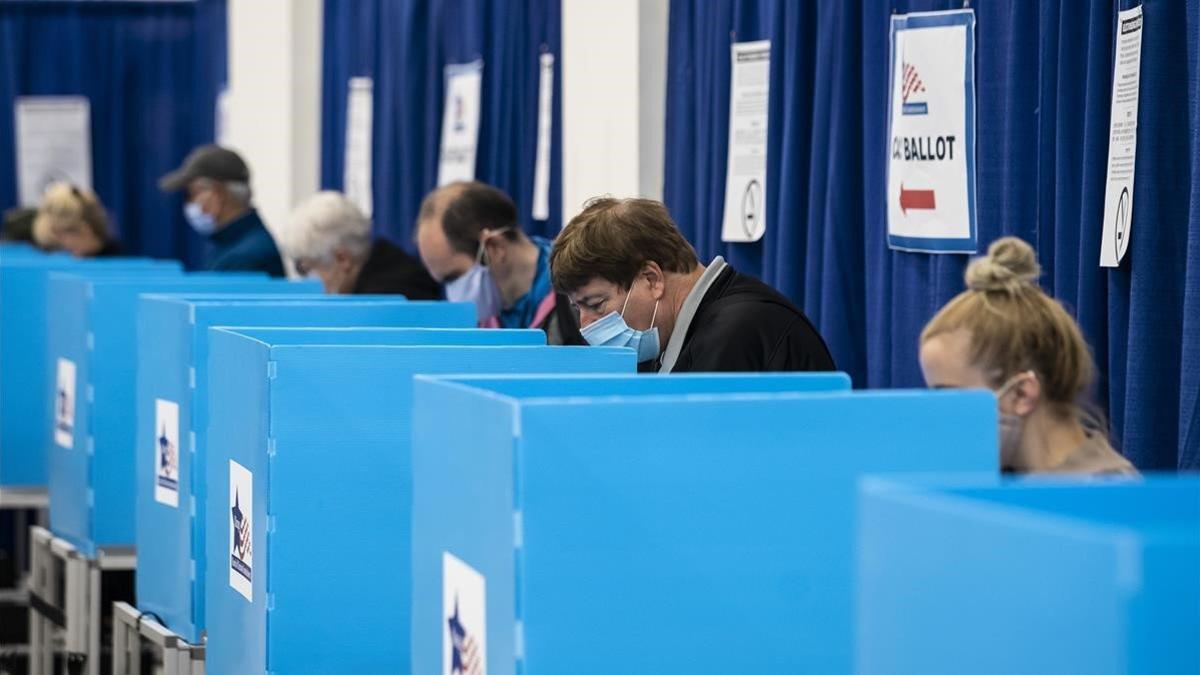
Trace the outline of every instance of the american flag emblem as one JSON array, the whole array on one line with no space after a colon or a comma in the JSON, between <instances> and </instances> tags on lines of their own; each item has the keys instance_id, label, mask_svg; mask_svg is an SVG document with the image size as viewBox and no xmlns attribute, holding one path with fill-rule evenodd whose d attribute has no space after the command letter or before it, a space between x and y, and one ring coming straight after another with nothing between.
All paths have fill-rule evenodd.
<instances>
[{"instance_id":1,"label":"american flag emblem","mask_svg":"<svg viewBox=\"0 0 1200 675\"><path fill-rule=\"evenodd\" d=\"M901 91L902 113L906 115L923 115L928 113L928 107L926 101L910 102L909 97L926 92L926 88L915 66L905 61L902 68Z\"/></svg>"},{"instance_id":2,"label":"american flag emblem","mask_svg":"<svg viewBox=\"0 0 1200 675\"><path fill-rule=\"evenodd\" d=\"M251 569L248 563L252 555L250 523L250 518L244 514L240 508L239 494L235 493L235 503L232 509L233 526L233 556L232 565L234 569L248 580L251 580Z\"/></svg>"},{"instance_id":3,"label":"american flag emblem","mask_svg":"<svg viewBox=\"0 0 1200 675\"><path fill-rule=\"evenodd\" d=\"M478 644L474 636L468 633L459 618L458 603L456 598L454 614L447 621L451 645L451 674L456 675L483 675L483 664Z\"/></svg>"},{"instance_id":4,"label":"american flag emblem","mask_svg":"<svg viewBox=\"0 0 1200 675\"><path fill-rule=\"evenodd\" d=\"M68 393L65 389L59 389L57 393L57 399L58 403L57 407L56 426L57 429L68 433L72 431L72 416L71 405Z\"/></svg>"},{"instance_id":5,"label":"american flag emblem","mask_svg":"<svg viewBox=\"0 0 1200 675\"><path fill-rule=\"evenodd\" d=\"M165 424L158 439L158 443L160 451L159 484L165 487L175 488L177 484L175 478L178 474L178 462L177 447L167 435Z\"/></svg>"}]
</instances>

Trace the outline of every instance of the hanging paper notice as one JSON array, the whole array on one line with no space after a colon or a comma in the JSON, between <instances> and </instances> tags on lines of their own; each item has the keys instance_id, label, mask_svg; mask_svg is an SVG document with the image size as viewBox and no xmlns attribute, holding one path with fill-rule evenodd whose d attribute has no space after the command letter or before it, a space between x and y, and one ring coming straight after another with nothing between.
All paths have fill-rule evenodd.
<instances>
[{"instance_id":1,"label":"hanging paper notice","mask_svg":"<svg viewBox=\"0 0 1200 675\"><path fill-rule=\"evenodd\" d=\"M15 105L18 181L21 204L36 208L44 191L51 183L63 181L90 190L92 186L91 160L90 107L87 97L72 96L68 97L18 97Z\"/></svg>"},{"instance_id":2,"label":"hanging paper notice","mask_svg":"<svg viewBox=\"0 0 1200 675\"><path fill-rule=\"evenodd\" d=\"M756 41L732 44L731 49L731 72L727 166L722 234L722 240L730 242L752 242L762 238L766 230L765 208L766 192L766 158L768 115L770 41Z\"/></svg>"},{"instance_id":3,"label":"hanging paper notice","mask_svg":"<svg viewBox=\"0 0 1200 675\"><path fill-rule=\"evenodd\" d=\"M343 189L348 199L359 207L362 212L370 218L372 211L373 198L372 187L372 130L373 80L367 77L350 78L348 86L345 150L344 158Z\"/></svg>"},{"instance_id":4,"label":"hanging paper notice","mask_svg":"<svg viewBox=\"0 0 1200 675\"><path fill-rule=\"evenodd\" d=\"M474 181L481 107L482 60L466 64L447 65L445 71L445 92L438 179L439 186L458 181Z\"/></svg>"},{"instance_id":5,"label":"hanging paper notice","mask_svg":"<svg viewBox=\"0 0 1200 675\"><path fill-rule=\"evenodd\" d=\"M228 147L230 136L230 127L229 125L231 105L229 88L223 87L217 96L215 108L214 139L216 144L223 147Z\"/></svg>"},{"instance_id":6,"label":"hanging paper notice","mask_svg":"<svg viewBox=\"0 0 1200 675\"><path fill-rule=\"evenodd\" d=\"M892 249L938 253L972 253L977 251L975 161L975 51L974 46L975 16L972 9L892 16L887 192L888 244Z\"/></svg>"},{"instance_id":7,"label":"hanging paper notice","mask_svg":"<svg viewBox=\"0 0 1200 675\"><path fill-rule=\"evenodd\" d=\"M1118 267L1128 248L1131 233L1137 134L1138 107L1140 84L1140 60L1142 40L1142 7L1119 12L1111 105L1110 138L1100 258L1101 267Z\"/></svg>"},{"instance_id":8,"label":"hanging paper notice","mask_svg":"<svg viewBox=\"0 0 1200 675\"><path fill-rule=\"evenodd\" d=\"M549 220L549 197L553 116L553 98L554 54L543 53L540 58L538 131L537 139L532 219L542 221Z\"/></svg>"}]
</instances>

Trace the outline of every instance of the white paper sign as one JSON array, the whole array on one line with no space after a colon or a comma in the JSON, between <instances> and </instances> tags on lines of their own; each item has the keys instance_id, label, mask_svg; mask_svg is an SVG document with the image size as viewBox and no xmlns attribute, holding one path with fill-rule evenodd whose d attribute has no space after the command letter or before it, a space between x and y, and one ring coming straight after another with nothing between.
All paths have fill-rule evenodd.
<instances>
[{"instance_id":1,"label":"white paper sign","mask_svg":"<svg viewBox=\"0 0 1200 675\"><path fill-rule=\"evenodd\" d=\"M888 244L893 249L939 253L973 253L977 249L975 191L975 156L974 11L969 9L893 16L891 24L891 56L887 191Z\"/></svg>"},{"instance_id":2,"label":"white paper sign","mask_svg":"<svg viewBox=\"0 0 1200 675\"><path fill-rule=\"evenodd\" d=\"M544 221L549 219L549 197L551 162L553 114L553 99L554 55L549 53L543 53L540 58L538 131L537 139L532 216L533 220Z\"/></svg>"},{"instance_id":3,"label":"white paper sign","mask_svg":"<svg viewBox=\"0 0 1200 675\"><path fill-rule=\"evenodd\" d=\"M365 215L371 217L373 200L372 185L372 131L373 80L367 77L354 77L349 80L349 91L347 101L347 108L343 187L346 197L358 206Z\"/></svg>"},{"instance_id":4,"label":"white paper sign","mask_svg":"<svg viewBox=\"0 0 1200 675\"><path fill-rule=\"evenodd\" d=\"M1110 137L1100 258L1101 267L1117 267L1127 252L1131 233L1137 135L1138 107L1140 84L1140 60L1142 40L1142 6L1119 12L1111 105Z\"/></svg>"},{"instance_id":5,"label":"white paper sign","mask_svg":"<svg viewBox=\"0 0 1200 675\"><path fill-rule=\"evenodd\" d=\"M229 147L230 131L229 123L231 106L229 89L225 86L218 94L216 99L215 110L214 140L217 145L224 147Z\"/></svg>"},{"instance_id":6,"label":"white paper sign","mask_svg":"<svg viewBox=\"0 0 1200 675\"><path fill-rule=\"evenodd\" d=\"M247 600L252 601L252 586L254 561L252 516L253 512L253 477L250 471L233 460L229 460L229 550L230 554L229 585Z\"/></svg>"},{"instance_id":7,"label":"white paper sign","mask_svg":"<svg viewBox=\"0 0 1200 675\"><path fill-rule=\"evenodd\" d=\"M69 97L18 97L16 101L16 121L17 167L21 205L36 208L47 186L55 182L66 182L90 190L92 186L90 118L90 107L87 97L73 96Z\"/></svg>"},{"instance_id":8,"label":"white paper sign","mask_svg":"<svg viewBox=\"0 0 1200 675\"><path fill-rule=\"evenodd\" d=\"M476 160L481 108L482 60L470 63L445 66L446 80L438 179L439 186L459 181L470 181L475 179Z\"/></svg>"},{"instance_id":9,"label":"white paper sign","mask_svg":"<svg viewBox=\"0 0 1200 675\"><path fill-rule=\"evenodd\" d=\"M766 231L765 209L769 87L770 41L735 43L731 46L731 71L728 149L722 240L729 242L750 242L760 240Z\"/></svg>"},{"instance_id":10,"label":"white paper sign","mask_svg":"<svg viewBox=\"0 0 1200 675\"><path fill-rule=\"evenodd\" d=\"M443 618L442 623L443 645L443 675L486 675L487 668L486 607L486 582L483 576L464 562L448 552L443 552Z\"/></svg>"},{"instance_id":11,"label":"white paper sign","mask_svg":"<svg viewBox=\"0 0 1200 675\"><path fill-rule=\"evenodd\" d=\"M155 479L154 492L156 501L165 505L173 507L178 507L179 461L179 408L177 402L161 399L155 399L155 436L154 440L155 468Z\"/></svg>"},{"instance_id":12,"label":"white paper sign","mask_svg":"<svg viewBox=\"0 0 1200 675\"><path fill-rule=\"evenodd\" d=\"M57 358L57 373L54 406L54 438L57 445L66 448L72 448L75 423L76 397L76 365L73 361L63 358Z\"/></svg>"}]
</instances>

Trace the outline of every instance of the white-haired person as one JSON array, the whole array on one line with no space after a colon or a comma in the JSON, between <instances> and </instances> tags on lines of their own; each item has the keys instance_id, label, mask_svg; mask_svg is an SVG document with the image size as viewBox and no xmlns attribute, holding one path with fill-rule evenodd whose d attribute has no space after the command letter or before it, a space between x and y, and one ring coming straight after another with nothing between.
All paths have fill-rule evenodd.
<instances>
[{"instance_id":1,"label":"white-haired person","mask_svg":"<svg viewBox=\"0 0 1200 675\"><path fill-rule=\"evenodd\" d=\"M294 262L299 274L319 276L328 294L401 294L410 299L441 299L441 286L434 281L419 261L385 238L373 238L371 222L356 205L339 192L323 191L302 202L292 213L284 236L286 253Z\"/></svg>"},{"instance_id":2,"label":"white-haired person","mask_svg":"<svg viewBox=\"0 0 1200 675\"><path fill-rule=\"evenodd\" d=\"M47 250L65 250L77 257L117 256L120 252L117 241L112 234L108 216L96 195L89 190L60 181L49 186L43 196L33 220L32 232L34 241L40 248Z\"/></svg>"}]
</instances>

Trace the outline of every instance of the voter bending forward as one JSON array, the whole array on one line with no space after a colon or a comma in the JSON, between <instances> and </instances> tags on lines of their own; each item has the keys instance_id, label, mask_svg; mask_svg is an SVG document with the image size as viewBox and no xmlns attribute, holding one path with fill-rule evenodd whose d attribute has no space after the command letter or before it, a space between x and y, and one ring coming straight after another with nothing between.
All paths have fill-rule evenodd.
<instances>
[{"instance_id":1,"label":"voter bending forward","mask_svg":"<svg viewBox=\"0 0 1200 675\"><path fill-rule=\"evenodd\" d=\"M662 203L653 200L600 198L591 201L564 229L555 242L550 259L552 282L578 308L582 335L591 346L629 346L637 351L640 371L674 372L751 371L827 371L836 368L826 344L807 317L781 294L760 281L737 272L719 256L703 266Z\"/></svg>"}]
</instances>

